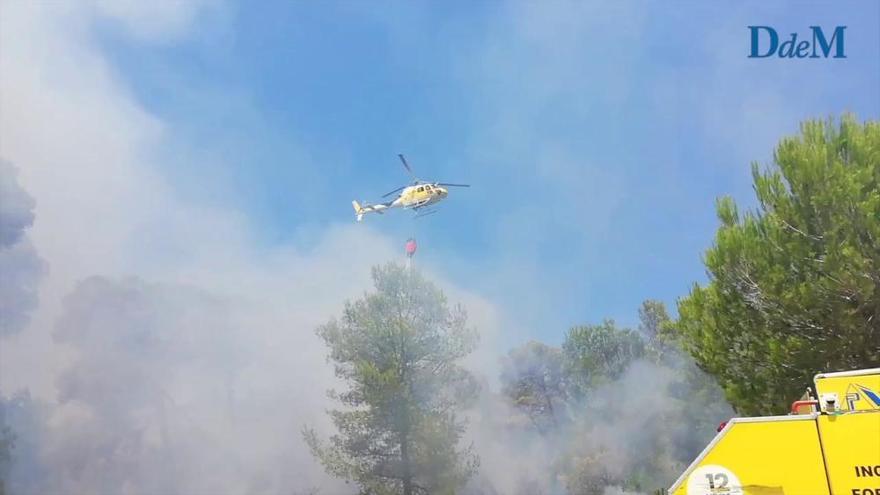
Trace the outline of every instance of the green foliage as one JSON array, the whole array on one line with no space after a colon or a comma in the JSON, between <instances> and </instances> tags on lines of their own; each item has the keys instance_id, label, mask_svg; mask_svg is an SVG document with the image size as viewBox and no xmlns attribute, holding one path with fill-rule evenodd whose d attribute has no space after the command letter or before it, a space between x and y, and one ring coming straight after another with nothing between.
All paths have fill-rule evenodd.
<instances>
[{"instance_id":1,"label":"green foliage","mask_svg":"<svg viewBox=\"0 0 880 495\"><path fill-rule=\"evenodd\" d=\"M543 434L556 430L569 419L569 409L585 399L593 389L617 379L635 359L642 357L645 352L645 342L639 334L629 329L617 327L613 321L607 320L601 324L572 327L569 331L561 349L533 341L512 350L502 362L501 382L503 394L515 408L527 416L538 431Z\"/></svg>"},{"instance_id":2,"label":"green foliage","mask_svg":"<svg viewBox=\"0 0 880 495\"><path fill-rule=\"evenodd\" d=\"M639 330L644 337L649 341L654 341L661 337L671 320L663 302L656 300L645 300L639 308Z\"/></svg>"},{"instance_id":3,"label":"green foliage","mask_svg":"<svg viewBox=\"0 0 880 495\"><path fill-rule=\"evenodd\" d=\"M670 317L663 302L656 300L645 300L639 308L639 331L646 341L646 355L653 363L674 366L681 363L681 344L677 339L673 328L674 322Z\"/></svg>"},{"instance_id":4,"label":"green foliage","mask_svg":"<svg viewBox=\"0 0 880 495\"><path fill-rule=\"evenodd\" d=\"M637 332L627 329L618 328L612 320L605 320L602 324L572 327L568 332L562 347L571 382L571 394L583 399L590 389L619 378L633 360L642 356L645 351L644 341Z\"/></svg>"},{"instance_id":5,"label":"green foliage","mask_svg":"<svg viewBox=\"0 0 880 495\"><path fill-rule=\"evenodd\" d=\"M502 392L512 406L530 419L536 430L559 450L558 457L553 463L551 478L557 478L567 493L581 495L602 494L605 487L623 482L611 474L605 448L592 445L585 450L582 443L589 438L608 411L593 408L587 399L596 394L602 395L604 407L614 406L607 401L608 390L603 387L620 378L633 361L643 356L645 348L643 338L634 331L616 326L612 320L606 320L602 324L573 327L568 333L561 349L536 342L530 342L511 351L503 362L501 377Z\"/></svg>"},{"instance_id":6,"label":"green foliage","mask_svg":"<svg viewBox=\"0 0 880 495\"><path fill-rule=\"evenodd\" d=\"M606 452L601 452L586 456L573 456L568 459L566 474L563 478L567 495L602 495L608 486L616 484L618 478L609 473L609 464Z\"/></svg>"},{"instance_id":7,"label":"green foliage","mask_svg":"<svg viewBox=\"0 0 880 495\"><path fill-rule=\"evenodd\" d=\"M556 490L579 495L604 494L609 487L641 493L667 486L680 474L712 437L719 422L730 417L732 413L714 379L700 370L683 350L671 329L672 321L662 301L644 301L639 310L640 323L637 331L619 327L611 321L571 329L560 349L532 341L511 351L505 359L501 376L502 390L511 405L530 418L543 439L558 452L549 469L551 478L560 483Z\"/></svg>"},{"instance_id":8,"label":"green foliage","mask_svg":"<svg viewBox=\"0 0 880 495\"><path fill-rule=\"evenodd\" d=\"M568 393L566 376L561 349L532 341L521 347L511 350L508 355L502 362L502 370L501 374L502 392L516 408L523 412L531 421L539 432L546 433L557 428L564 415Z\"/></svg>"},{"instance_id":9,"label":"green foliage","mask_svg":"<svg viewBox=\"0 0 880 495\"><path fill-rule=\"evenodd\" d=\"M324 445L313 430L304 430L304 436L312 451L330 474L358 483L363 493L376 494L452 493L466 482L477 468L478 460L469 449L457 450L465 426L455 412L474 398L477 391L475 379L455 363L474 348L477 334L466 326L466 313L459 307L450 309L442 292L418 273L393 264L374 268L373 275L376 291L345 307L342 317L319 328L317 333L328 345L337 376L348 384L347 391L330 394L345 407L329 413L338 432Z\"/></svg>"},{"instance_id":10,"label":"green foliage","mask_svg":"<svg viewBox=\"0 0 880 495\"><path fill-rule=\"evenodd\" d=\"M678 302L680 319L675 328L686 347L701 367L718 378L731 402L741 414L780 414L801 395L815 373L876 366L880 359L880 141L880 123L860 124L848 114L838 122L804 122L800 135L782 140L774 154L774 165L763 170L753 164L753 178L759 206L755 212L742 213L731 198L721 198L716 206L721 223L712 248L704 255L711 282L705 286L695 285L690 294Z\"/></svg>"}]
</instances>

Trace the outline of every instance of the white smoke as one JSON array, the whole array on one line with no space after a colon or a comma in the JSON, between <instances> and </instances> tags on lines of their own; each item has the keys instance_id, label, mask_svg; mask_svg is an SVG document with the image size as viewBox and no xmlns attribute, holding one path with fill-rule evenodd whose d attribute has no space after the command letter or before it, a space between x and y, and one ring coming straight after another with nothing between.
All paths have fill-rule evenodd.
<instances>
[{"instance_id":1,"label":"white smoke","mask_svg":"<svg viewBox=\"0 0 880 495\"><path fill-rule=\"evenodd\" d=\"M472 424L471 435L483 460L479 477L473 484L473 493L533 494L622 495L649 494L666 487L675 479L711 437L718 422L730 418L734 412L721 397L719 388L711 380L707 381L687 357L670 357L660 364L644 358L634 361L619 378L590 392L584 402L578 403L569 411L570 421L563 422L558 429L541 432L503 397L485 394ZM709 395L698 399L696 394Z\"/></svg>"},{"instance_id":2,"label":"white smoke","mask_svg":"<svg viewBox=\"0 0 880 495\"><path fill-rule=\"evenodd\" d=\"M336 384L323 346L313 330L341 310L343 303L370 288L370 267L398 257L396 246L364 225L330 225L310 236L310 247L261 246L251 238L248 220L238 211L195 203L176 194L157 171L154 149L165 145L163 122L143 110L113 72L91 32L95 21L108 22L145 43L168 43L187 32L201 5L197 2L161 2L152 8L141 2L48 3L42 2L3 2L0 11L0 154L20 166L20 190L7 165L1 168L3 320L14 323L18 336L0 341L0 396L17 393L1 404L17 437L8 483L13 493L345 493L356 489L325 475L304 446L299 430L307 423L327 434L326 391ZM489 303L445 283L452 300L465 303L476 326L493 325L494 314ZM52 267L39 280L35 251ZM27 240L21 232L34 221Z\"/></svg>"},{"instance_id":3,"label":"white smoke","mask_svg":"<svg viewBox=\"0 0 880 495\"><path fill-rule=\"evenodd\" d=\"M0 154L20 167L19 179L0 161L0 304L4 325L0 333L17 335L0 340L0 395L26 390L6 403L7 419L18 433L10 479L12 493L299 493L317 489L322 494L347 493L355 488L328 478L310 456L298 433L304 424L327 430L325 391L335 383L314 330L370 286L369 267L400 256L395 244L363 225L326 226L308 249L285 245L268 248L253 241L248 220L238 211L195 203L177 195L157 171L153 150L166 144L164 123L143 109L114 72L91 33L96 20L108 22L145 43L168 43L187 33L203 5L199 2L107 2L2 2L0 10ZM481 478L473 482L483 493L558 493L564 481L551 477L559 453L567 449L586 457L602 451L609 472L639 455L640 439L658 427L655 416L666 410L663 396L666 374L637 367L615 386L640 392L642 398L620 397L613 387L596 395L596 400L620 407L620 416L587 422L563 436L544 438L529 430L493 391L497 368L497 312L490 303L465 290L442 283L453 302L462 302L484 338L467 364L485 379L483 400L473 413L468 433L482 456Z\"/></svg>"},{"instance_id":4,"label":"white smoke","mask_svg":"<svg viewBox=\"0 0 880 495\"><path fill-rule=\"evenodd\" d=\"M53 468L48 487L50 492L163 493L278 493L301 487L317 486L339 490L339 484L325 478L299 443L298 431L305 420L322 424L320 388L330 383L318 353L304 354L310 344L301 336L310 329L292 326L284 314L265 314L272 309L246 301L217 297L192 287L150 284L135 278L117 281L94 277L83 281L65 301L65 308L54 336L59 343L73 348L74 362L58 376L59 402L46 455Z\"/></svg>"},{"instance_id":5,"label":"white smoke","mask_svg":"<svg viewBox=\"0 0 880 495\"><path fill-rule=\"evenodd\" d=\"M34 217L34 199L21 188L17 179L17 169L10 163L0 158L0 337L13 334L23 329L29 320L29 315L37 306L37 285L45 266L26 235L26 230L31 227Z\"/></svg>"}]
</instances>

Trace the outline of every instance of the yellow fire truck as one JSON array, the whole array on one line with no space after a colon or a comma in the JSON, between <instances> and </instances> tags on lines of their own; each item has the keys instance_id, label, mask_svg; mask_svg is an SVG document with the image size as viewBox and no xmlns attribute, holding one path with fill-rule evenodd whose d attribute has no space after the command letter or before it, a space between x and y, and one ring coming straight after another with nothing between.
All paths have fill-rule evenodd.
<instances>
[{"instance_id":1,"label":"yellow fire truck","mask_svg":"<svg viewBox=\"0 0 880 495\"><path fill-rule=\"evenodd\" d=\"M880 368L854 371L818 374L814 377L815 398L794 402L791 415L732 419L727 422L712 441L669 489L669 495L880 495Z\"/></svg>"}]
</instances>

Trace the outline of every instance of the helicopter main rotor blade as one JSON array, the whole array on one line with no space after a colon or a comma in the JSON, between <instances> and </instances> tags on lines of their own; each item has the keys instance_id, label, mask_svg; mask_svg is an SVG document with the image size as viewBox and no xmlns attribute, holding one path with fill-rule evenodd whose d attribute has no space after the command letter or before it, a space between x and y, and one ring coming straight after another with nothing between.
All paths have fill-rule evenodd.
<instances>
[{"instance_id":1,"label":"helicopter main rotor blade","mask_svg":"<svg viewBox=\"0 0 880 495\"><path fill-rule=\"evenodd\" d=\"M437 183L437 185L442 186L461 187L470 187L470 185L468 184L463 184L445 183Z\"/></svg>"},{"instance_id":2,"label":"helicopter main rotor blade","mask_svg":"<svg viewBox=\"0 0 880 495\"><path fill-rule=\"evenodd\" d=\"M402 186L398 188L387 193L382 196L384 198L389 196L402 190L408 186Z\"/></svg>"},{"instance_id":3,"label":"helicopter main rotor blade","mask_svg":"<svg viewBox=\"0 0 880 495\"><path fill-rule=\"evenodd\" d=\"M418 180L417 179L414 174L414 173L406 160L403 154L398 155L403 165L408 172L413 178L414 180Z\"/></svg>"}]
</instances>

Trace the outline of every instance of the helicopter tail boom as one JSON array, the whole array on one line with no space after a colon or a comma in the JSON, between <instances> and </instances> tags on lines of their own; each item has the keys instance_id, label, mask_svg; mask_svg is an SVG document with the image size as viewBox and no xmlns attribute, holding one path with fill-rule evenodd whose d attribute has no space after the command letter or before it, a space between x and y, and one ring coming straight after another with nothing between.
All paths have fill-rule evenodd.
<instances>
[{"instance_id":1,"label":"helicopter tail boom","mask_svg":"<svg viewBox=\"0 0 880 495\"><path fill-rule=\"evenodd\" d=\"M370 205L361 205L358 201L354 200L352 203L354 209L357 216L357 221L360 222L363 218L364 214L371 212L374 212L382 214L385 212L381 211L391 206L391 203Z\"/></svg>"}]
</instances>

